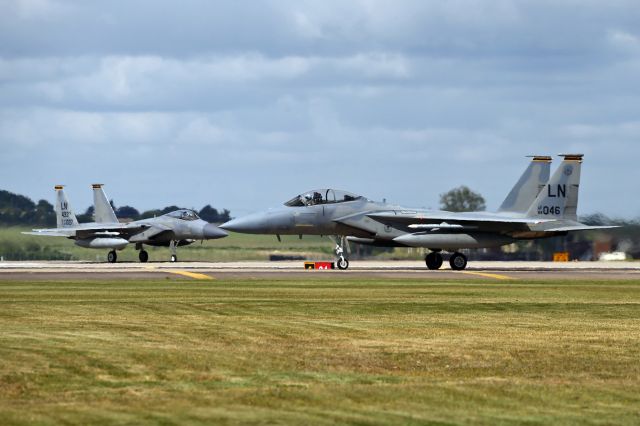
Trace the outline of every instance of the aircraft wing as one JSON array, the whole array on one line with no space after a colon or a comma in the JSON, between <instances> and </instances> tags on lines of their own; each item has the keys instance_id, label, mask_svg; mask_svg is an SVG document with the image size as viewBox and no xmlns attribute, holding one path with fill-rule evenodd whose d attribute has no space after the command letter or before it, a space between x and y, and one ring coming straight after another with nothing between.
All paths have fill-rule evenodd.
<instances>
[{"instance_id":1,"label":"aircraft wing","mask_svg":"<svg viewBox=\"0 0 640 426\"><path fill-rule=\"evenodd\" d=\"M141 232L137 232L129 238L129 241L133 243L143 243L146 241L153 240L162 234L174 231L171 227L166 226L159 223L151 223L147 224L142 228Z\"/></svg>"},{"instance_id":2,"label":"aircraft wing","mask_svg":"<svg viewBox=\"0 0 640 426\"><path fill-rule=\"evenodd\" d=\"M332 221L353 230L353 235L358 235L368 237L374 237L376 233L371 231L362 226L361 219L367 215L360 212L356 213L334 219Z\"/></svg>"}]
</instances>

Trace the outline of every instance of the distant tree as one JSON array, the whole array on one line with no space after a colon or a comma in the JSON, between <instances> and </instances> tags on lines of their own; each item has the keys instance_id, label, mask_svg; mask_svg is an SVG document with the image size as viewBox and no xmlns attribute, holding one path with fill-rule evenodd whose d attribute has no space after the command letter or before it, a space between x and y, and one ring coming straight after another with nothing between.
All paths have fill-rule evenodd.
<instances>
[{"instance_id":1,"label":"distant tree","mask_svg":"<svg viewBox=\"0 0 640 426\"><path fill-rule=\"evenodd\" d=\"M197 214L204 220L213 223L221 223L230 220L230 214L229 210L225 209L220 213L217 209L213 208L211 205L207 205L201 209Z\"/></svg>"},{"instance_id":2,"label":"distant tree","mask_svg":"<svg viewBox=\"0 0 640 426\"><path fill-rule=\"evenodd\" d=\"M118 218L137 219L140 215L139 211L133 207L129 206L121 206L115 210L116 217Z\"/></svg>"},{"instance_id":3,"label":"distant tree","mask_svg":"<svg viewBox=\"0 0 640 426\"><path fill-rule=\"evenodd\" d=\"M3 190L0 190L0 223L9 225L22 224L35 224L36 206L32 200L27 197Z\"/></svg>"},{"instance_id":4,"label":"distant tree","mask_svg":"<svg viewBox=\"0 0 640 426\"><path fill-rule=\"evenodd\" d=\"M90 222L94 221L94 208L95 207L91 206L86 209L85 213L78 215L77 214L77 218L78 222L83 223Z\"/></svg>"},{"instance_id":5,"label":"distant tree","mask_svg":"<svg viewBox=\"0 0 640 426\"><path fill-rule=\"evenodd\" d=\"M34 209L35 205L33 201L27 197L4 190L0 190L0 209L13 209L25 211Z\"/></svg>"},{"instance_id":6,"label":"distant tree","mask_svg":"<svg viewBox=\"0 0 640 426\"><path fill-rule=\"evenodd\" d=\"M440 205L442 210L456 212L482 211L486 209L485 200L480 194L473 191L465 186L460 186L440 195Z\"/></svg>"},{"instance_id":7,"label":"distant tree","mask_svg":"<svg viewBox=\"0 0 640 426\"><path fill-rule=\"evenodd\" d=\"M161 211L157 209L151 209L153 210L148 210L141 213L138 217L140 219L146 219L156 217L162 215Z\"/></svg>"},{"instance_id":8,"label":"distant tree","mask_svg":"<svg viewBox=\"0 0 640 426\"><path fill-rule=\"evenodd\" d=\"M227 209L223 209L223 211L220 215L220 222L226 222L230 220L231 220L230 211Z\"/></svg>"},{"instance_id":9,"label":"distant tree","mask_svg":"<svg viewBox=\"0 0 640 426\"><path fill-rule=\"evenodd\" d=\"M199 217L208 222L212 222L215 223L219 221L219 212L214 208L210 205L207 205L201 209L198 213Z\"/></svg>"},{"instance_id":10,"label":"distant tree","mask_svg":"<svg viewBox=\"0 0 640 426\"><path fill-rule=\"evenodd\" d=\"M139 220L140 219L145 219L150 218L157 217L176 210L180 210L181 208L174 205L170 206L168 206L162 209L154 209L145 211L138 215Z\"/></svg>"},{"instance_id":11,"label":"distant tree","mask_svg":"<svg viewBox=\"0 0 640 426\"><path fill-rule=\"evenodd\" d=\"M162 215L163 214L170 213L170 212L182 209L183 208L173 205L172 206L168 206L160 210L160 214Z\"/></svg>"},{"instance_id":12,"label":"distant tree","mask_svg":"<svg viewBox=\"0 0 640 426\"><path fill-rule=\"evenodd\" d=\"M584 215L580 217L580 222L590 226L605 226L613 224L613 220L607 216L601 213L593 213L595 214ZM629 225L629 223L623 223L623 225Z\"/></svg>"},{"instance_id":13,"label":"distant tree","mask_svg":"<svg viewBox=\"0 0 640 426\"><path fill-rule=\"evenodd\" d=\"M55 212L53 206L48 201L44 200L39 200L35 208L35 215L34 219L35 223L48 226L54 226L56 223L56 217Z\"/></svg>"}]
</instances>

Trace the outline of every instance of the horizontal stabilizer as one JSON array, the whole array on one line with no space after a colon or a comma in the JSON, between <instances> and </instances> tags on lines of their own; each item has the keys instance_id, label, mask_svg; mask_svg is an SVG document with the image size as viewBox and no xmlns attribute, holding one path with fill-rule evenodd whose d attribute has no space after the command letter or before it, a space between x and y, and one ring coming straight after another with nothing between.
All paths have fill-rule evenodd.
<instances>
[{"instance_id":1,"label":"horizontal stabilizer","mask_svg":"<svg viewBox=\"0 0 640 426\"><path fill-rule=\"evenodd\" d=\"M27 235L47 236L62 237L71 237L75 235L75 230L71 229L67 230L62 228L58 229L52 229L36 230L28 232L21 232L22 234Z\"/></svg>"}]
</instances>

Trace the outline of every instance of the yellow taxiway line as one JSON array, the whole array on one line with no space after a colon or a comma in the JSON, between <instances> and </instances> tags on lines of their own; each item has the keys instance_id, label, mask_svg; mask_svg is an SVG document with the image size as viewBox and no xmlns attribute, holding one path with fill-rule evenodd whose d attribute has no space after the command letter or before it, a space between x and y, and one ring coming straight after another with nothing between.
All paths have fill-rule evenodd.
<instances>
[{"instance_id":1,"label":"yellow taxiway line","mask_svg":"<svg viewBox=\"0 0 640 426\"><path fill-rule=\"evenodd\" d=\"M478 272L466 271L461 272L461 273L469 275L474 275L483 277L487 278L491 278L501 280L517 280L517 278L512 277L505 275L489 273Z\"/></svg>"},{"instance_id":2,"label":"yellow taxiway line","mask_svg":"<svg viewBox=\"0 0 640 426\"><path fill-rule=\"evenodd\" d=\"M190 272L181 270L164 270L164 272L185 276L191 278L203 280L213 280L215 279L211 276L205 274L197 273Z\"/></svg>"},{"instance_id":3,"label":"yellow taxiway line","mask_svg":"<svg viewBox=\"0 0 640 426\"><path fill-rule=\"evenodd\" d=\"M204 280L214 280L215 278L209 275L181 270L171 269L164 270L149 266L145 268L151 270L159 272L164 272L184 276L195 279Z\"/></svg>"}]
</instances>

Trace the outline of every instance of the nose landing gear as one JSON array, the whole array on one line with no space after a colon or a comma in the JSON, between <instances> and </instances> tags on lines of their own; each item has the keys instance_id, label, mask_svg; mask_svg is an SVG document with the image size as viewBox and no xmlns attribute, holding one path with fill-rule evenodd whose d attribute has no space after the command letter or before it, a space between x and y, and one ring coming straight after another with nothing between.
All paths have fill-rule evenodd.
<instances>
[{"instance_id":1,"label":"nose landing gear","mask_svg":"<svg viewBox=\"0 0 640 426\"><path fill-rule=\"evenodd\" d=\"M336 263L337 268L341 270L346 270L349 266L349 261L346 255L345 248L349 249L348 248L346 237L336 237L336 246L334 250L335 254L337 258Z\"/></svg>"},{"instance_id":2,"label":"nose landing gear","mask_svg":"<svg viewBox=\"0 0 640 426\"><path fill-rule=\"evenodd\" d=\"M171 241L170 242L170 248L171 254L170 261L173 262L177 262L178 258L177 257L177 248L178 242L173 240Z\"/></svg>"},{"instance_id":3,"label":"nose landing gear","mask_svg":"<svg viewBox=\"0 0 640 426\"><path fill-rule=\"evenodd\" d=\"M337 259L336 264L339 270L344 270L348 269L349 265L349 261L343 256L342 256Z\"/></svg>"}]
</instances>

